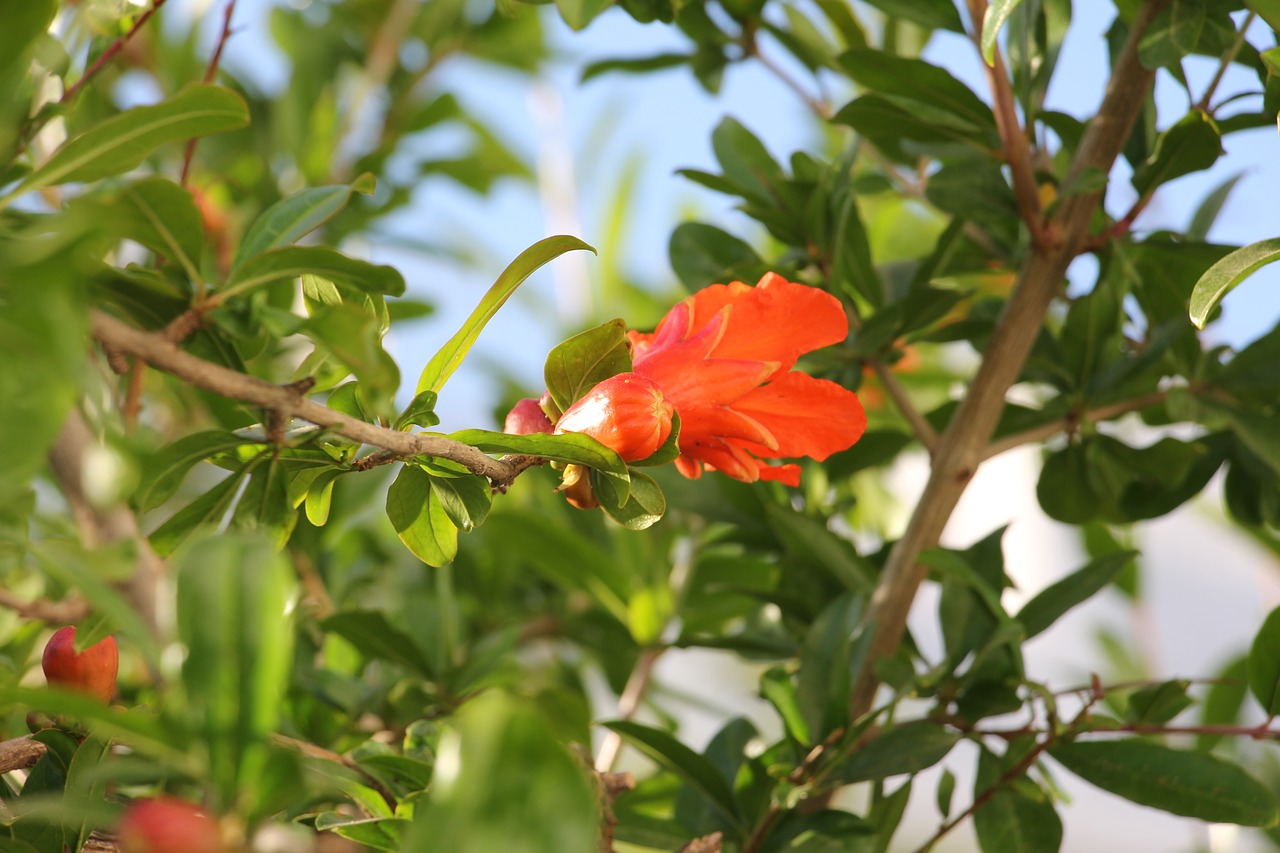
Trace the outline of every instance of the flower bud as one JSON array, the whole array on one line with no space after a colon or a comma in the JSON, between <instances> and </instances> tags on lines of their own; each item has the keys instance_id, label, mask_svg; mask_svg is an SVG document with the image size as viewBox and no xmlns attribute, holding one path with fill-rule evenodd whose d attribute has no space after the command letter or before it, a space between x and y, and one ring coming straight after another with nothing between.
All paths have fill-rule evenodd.
<instances>
[{"instance_id":1,"label":"flower bud","mask_svg":"<svg viewBox=\"0 0 1280 853\"><path fill-rule=\"evenodd\" d=\"M616 375L600 382L566 411L555 426L556 434L571 432L587 435L614 450L627 462L644 459L658 450L670 435L674 410L657 384L643 376L629 372Z\"/></svg>"},{"instance_id":2,"label":"flower bud","mask_svg":"<svg viewBox=\"0 0 1280 853\"><path fill-rule=\"evenodd\" d=\"M110 636L77 654L74 647L75 626L67 626L56 631L46 645L42 658L42 668L49 684L60 686L86 693L100 700L104 704L108 704L114 695L118 668L118 650L114 638Z\"/></svg>"},{"instance_id":3,"label":"flower bud","mask_svg":"<svg viewBox=\"0 0 1280 853\"><path fill-rule=\"evenodd\" d=\"M124 853L218 853L224 849L218 824L214 819L187 802L168 796L136 801L126 811L117 828L119 848Z\"/></svg>"},{"instance_id":4,"label":"flower bud","mask_svg":"<svg viewBox=\"0 0 1280 853\"><path fill-rule=\"evenodd\" d=\"M516 403L505 418L503 432L507 434L520 435L549 433L553 431L554 426L541 407L538 400L530 398L525 398Z\"/></svg>"}]
</instances>

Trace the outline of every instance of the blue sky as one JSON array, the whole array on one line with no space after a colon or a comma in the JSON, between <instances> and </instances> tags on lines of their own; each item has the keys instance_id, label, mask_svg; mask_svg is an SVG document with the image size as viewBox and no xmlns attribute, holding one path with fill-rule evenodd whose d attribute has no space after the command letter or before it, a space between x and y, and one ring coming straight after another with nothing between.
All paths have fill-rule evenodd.
<instances>
[{"instance_id":1,"label":"blue sky","mask_svg":"<svg viewBox=\"0 0 1280 853\"><path fill-rule=\"evenodd\" d=\"M438 305L437 314L394 334L388 345L401 365L407 394L423 361L452 333L507 261L538 239L567 229L599 247L620 174L627 168L639 170L625 240L610 257L570 255L534 275L485 332L472 357L443 392L439 409L445 429L490 425L496 392L489 371L495 364L538 393L542 360L552 345L587 322L581 276L621 269L629 280L676 293L667 258L667 240L676 223L692 217L711 221L749 238L760 230L733 211L729 200L693 185L674 172L683 166L715 170L710 132L723 117L731 115L757 134L779 160L816 144L816 128L797 96L756 63L734 66L717 96L707 95L684 68L641 76L611 74L579 85L580 70L591 60L621 56L644 56L686 46L680 35L661 25L640 26L619 10L607 11L584 32L572 33L545 7L551 39L562 55L536 85L518 74L468 60L445 66L439 83L458 94L466 107L491 122L506 143L532 163L560 168L557 186L567 193L568 215L550 215L533 187L509 180L485 198L438 178L423 182L412 208L391 220L392 231L482 250L494 259L490 269L465 269L443 260L376 245L369 248L372 259L399 267L414 294ZM1276 130L1266 128L1229 136L1226 156L1212 170L1182 178L1163 189L1139 221L1138 230L1185 226L1202 197L1233 173L1246 172L1210 236L1220 242L1243 243L1280 235L1280 217L1269 214L1280 175ZM1083 118L1100 102L1107 63L1103 34L1111 21L1110 4L1101 0L1078 0L1060 68L1049 94L1049 106ZM1268 330L1280 315L1279 271L1270 267L1228 297L1223 318L1209 330L1212 340L1240 345ZM250 70L272 85L286 84L287 67L269 58L265 16L271 0L245 0L236 11L240 31L226 49L227 67ZM985 95L986 85L972 45L959 35L939 33L925 54ZM1187 111L1187 95L1162 73L1156 92L1164 127ZM1212 60L1190 56L1185 65L1194 93L1201 91L1217 66ZM1253 73L1233 67L1219 91L1223 93L1258 88ZM1109 192L1112 211L1123 211L1133 197L1120 171ZM210 38L220 16L221 4L209 4L205 17ZM765 45L781 63L788 59L777 45ZM595 306L597 314L609 315L609 306Z\"/></svg>"}]
</instances>

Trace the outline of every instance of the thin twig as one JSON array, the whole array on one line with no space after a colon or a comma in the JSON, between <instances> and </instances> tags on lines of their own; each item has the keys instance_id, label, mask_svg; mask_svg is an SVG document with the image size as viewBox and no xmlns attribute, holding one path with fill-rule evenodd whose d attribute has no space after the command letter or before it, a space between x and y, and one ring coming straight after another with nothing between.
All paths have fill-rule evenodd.
<instances>
[{"instance_id":1,"label":"thin twig","mask_svg":"<svg viewBox=\"0 0 1280 853\"><path fill-rule=\"evenodd\" d=\"M630 674L618 702L619 717L624 720L630 720L637 712L651 680L654 666L666 648L652 647L642 650ZM600 773L612 771L620 754L622 743L621 735L613 731L608 731L605 736L595 762L595 769Z\"/></svg>"},{"instance_id":2,"label":"thin twig","mask_svg":"<svg viewBox=\"0 0 1280 853\"><path fill-rule=\"evenodd\" d=\"M1245 40L1247 31L1257 17L1257 12L1251 10L1241 24L1231 45L1221 58L1215 74L1199 101L1195 104L1195 108L1203 112L1209 113L1212 99L1228 68L1235 59Z\"/></svg>"},{"instance_id":3,"label":"thin twig","mask_svg":"<svg viewBox=\"0 0 1280 853\"><path fill-rule=\"evenodd\" d=\"M814 96L805 90L803 86L767 55L761 52L753 36L745 43L745 50L748 56L755 58L761 65L778 79L783 85L792 90L813 113L821 120L826 121L832 117L833 111L830 105L823 100Z\"/></svg>"},{"instance_id":4,"label":"thin twig","mask_svg":"<svg viewBox=\"0 0 1280 853\"><path fill-rule=\"evenodd\" d=\"M1027 134L1020 124L1009 77L1000 48L996 44L991 64L981 63L993 98L993 110L1005 157L1009 165L1015 197L1020 215L1029 229L1033 245L1040 245L1045 238L1040 200L1032 166L1031 148ZM972 37L979 50L984 18L987 8L987 0L966 0L973 27Z\"/></svg>"},{"instance_id":5,"label":"thin twig","mask_svg":"<svg viewBox=\"0 0 1280 853\"><path fill-rule=\"evenodd\" d=\"M1050 238L1034 246L984 352L983 360L962 402L941 437L929 479L904 534L893 546L868 609L866 622L873 634L868 654L871 661L892 655L900 644L910 607L928 570L917 561L921 551L936 544L960 498L983 459L1005 403L1006 394L1020 374L1053 301L1061 291L1068 266L1086 242L1092 218L1101 202L1101 191L1069 196L1048 225ZM1085 133L1068 174L1068 182L1090 168L1109 173L1152 86L1154 74L1138 60L1138 43L1149 25L1168 0L1146 0L1139 9L1128 38L1116 62L1104 101ZM872 707L879 683L873 667L865 667L849 698L849 719L856 720Z\"/></svg>"},{"instance_id":6,"label":"thin twig","mask_svg":"<svg viewBox=\"0 0 1280 853\"><path fill-rule=\"evenodd\" d=\"M152 5L141 13L128 32L110 45L82 75L78 81L64 92L59 102L63 104L70 102L88 82L94 78L127 44L150 18L157 11L165 4L166 0L153 0Z\"/></svg>"},{"instance_id":7,"label":"thin twig","mask_svg":"<svg viewBox=\"0 0 1280 853\"><path fill-rule=\"evenodd\" d=\"M256 405L285 418L297 418L324 427L353 440L392 451L404 457L423 455L453 460L473 473L486 477L497 487L508 487L518 473L517 467L491 457L472 446L438 436L402 432L362 421L301 396L295 388L279 385L208 362L181 350L161 335L138 330L107 314L95 310L91 316L92 335L106 346L141 359L158 369L220 396Z\"/></svg>"},{"instance_id":8,"label":"thin twig","mask_svg":"<svg viewBox=\"0 0 1280 853\"><path fill-rule=\"evenodd\" d=\"M214 82L224 48L232 32L231 27L231 21L237 0L228 0L224 15L221 32L204 77L204 83L209 84ZM186 143L180 175L180 183L183 187L187 186L190 168L192 163L197 142L197 138L193 137Z\"/></svg>"},{"instance_id":9,"label":"thin twig","mask_svg":"<svg viewBox=\"0 0 1280 853\"><path fill-rule=\"evenodd\" d=\"M888 366L879 357L867 360L879 380L900 413L908 423L917 438L931 456L935 453L938 443L938 434L916 406L911 401L905 389Z\"/></svg>"},{"instance_id":10,"label":"thin twig","mask_svg":"<svg viewBox=\"0 0 1280 853\"><path fill-rule=\"evenodd\" d=\"M984 461L1023 445L1040 442L1064 432L1075 432L1083 423L1110 420L1120 416L1164 403L1167 398L1167 392L1157 391L1138 397L1086 410L1081 413L1072 413L1061 419L992 441L982 457Z\"/></svg>"}]
</instances>

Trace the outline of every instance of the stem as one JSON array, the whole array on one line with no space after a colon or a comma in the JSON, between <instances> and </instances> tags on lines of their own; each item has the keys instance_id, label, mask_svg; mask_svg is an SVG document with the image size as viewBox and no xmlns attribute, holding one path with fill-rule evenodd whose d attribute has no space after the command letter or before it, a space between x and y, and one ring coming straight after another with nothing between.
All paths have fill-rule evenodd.
<instances>
[{"instance_id":1,"label":"stem","mask_svg":"<svg viewBox=\"0 0 1280 853\"><path fill-rule=\"evenodd\" d=\"M65 91L59 102L63 104L70 102L88 82L94 78L127 44L150 18L157 11L165 4L166 0L153 0L152 5L141 14L127 33L111 44L84 73L76 83Z\"/></svg>"},{"instance_id":2,"label":"stem","mask_svg":"<svg viewBox=\"0 0 1280 853\"><path fill-rule=\"evenodd\" d=\"M1245 40L1247 31L1257 17L1257 12L1251 10L1241 24L1231 45L1221 58L1219 65L1215 74L1203 95L1194 108L1206 113L1210 112L1210 103L1228 68L1235 59Z\"/></svg>"},{"instance_id":3,"label":"stem","mask_svg":"<svg viewBox=\"0 0 1280 853\"><path fill-rule=\"evenodd\" d=\"M163 336L138 330L109 315L96 310L91 314L92 333L105 347L141 359L156 368L213 393L259 406L286 422L294 417L331 429L336 433L368 445L384 448L404 457L425 455L457 461L473 473L486 477L500 490L508 486L519 472L514 466L489 456L471 446L438 436L403 432L362 421L305 398L297 387L279 385L225 368L194 356L178 348Z\"/></svg>"},{"instance_id":4,"label":"stem","mask_svg":"<svg viewBox=\"0 0 1280 853\"><path fill-rule=\"evenodd\" d=\"M795 93L802 101L810 111L823 121L829 120L833 114L832 108L829 104L806 91L802 85L769 57L761 52L753 36L744 43L745 53L755 59L784 85Z\"/></svg>"},{"instance_id":5,"label":"stem","mask_svg":"<svg viewBox=\"0 0 1280 853\"><path fill-rule=\"evenodd\" d=\"M1046 238L1038 190L1031 163L1031 151L1029 139L1018 118L1010 81L1000 48L996 44L991 65L981 63L993 97L993 110L1006 159L1010 167L1014 192L1020 215L1029 229L1033 245L1039 246ZM984 17L987 10L987 0L966 0L973 27L972 37L977 47L981 38Z\"/></svg>"},{"instance_id":6,"label":"stem","mask_svg":"<svg viewBox=\"0 0 1280 853\"><path fill-rule=\"evenodd\" d=\"M642 650L629 676L623 691L618 700L619 717L624 720L630 720L635 715L652 679L653 667L664 652L666 648L652 647ZM607 731L595 762L595 769L602 773L612 771L620 754L622 743L621 735L613 731Z\"/></svg>"},{"instance_id":7,"label":"stem","mask_svg":"<svg viewBox=\"0 0 1280 853\"><path fill-rule=\"evenodd\" d=\"M908 611L927 570L916 559L923 550L936 544L963 492L982 461L1004 405L1005 394L1018 378L1052 303L1061 290L1066 270L1085 242L1092 217L1102 200L1100 191L1066 198L1055 219L1048 223L1048 241L1035 245L992 335L980 367L956 413L940 439L929 481L902 538L893 547L865 618L873 633L868 658L873 660L894 654L904 632ZM1140 106L1152 86L1154 74L1142 66L1138 58L1138 41L1167 0L1147 0L1139 9L1128 38L1118 58L1103 103L1085 133L1068 175L1068 182L1090 167L1108 173L1131 129ZM871 708L879 682L872 667L866 667L850 694L849 718L854 721Z\"/></svg>"},{"instance_id":8,"label":"stem","mask_svg":"<svg viewBox=\"0 0 1280 853\"><path fill-rule=\"evenodd\" d=\"M916 437L931 456L936 452L939 440L936 431L910 399L905 389L896 376L880 358L873 358L868 362L898 410L908 423Z\"/></svg>"},{"instance_id":9,"label":"stem","mask_svg":"<svg viewBox=\"0 0 1280 853\"><path fill-rule=\"evenodd\" d=\"M209 84L213 82L216 76L223 50L231 34L231 21L237 0L229 0L225 10L221 33L205 73L204 83ZM180 185L187 186L190 168L192 163L197 142L197 138L193 137L186 143L180 177Z\"/></svg>"}]
</instances>

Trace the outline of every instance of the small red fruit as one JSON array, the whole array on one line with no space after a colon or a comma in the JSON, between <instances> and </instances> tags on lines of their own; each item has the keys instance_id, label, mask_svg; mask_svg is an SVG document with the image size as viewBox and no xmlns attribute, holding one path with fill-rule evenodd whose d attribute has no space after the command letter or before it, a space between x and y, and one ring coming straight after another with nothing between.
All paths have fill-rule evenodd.
<instances>
[{"instance_id":1,"label":"small red fruit","mask_svg":"<svg viewBox=\"0 0 1280 853\"><path fill-rule=\"evenodd\" d=\"M602 381L565 411L554 429L557 434L571 432L588 435L617 452L627 462L644 459L659 449L670 435L674 410L657 384L645 377L635 373L621 373Z\"/></svg>"},{"instance_id":2,"label":"small red fruit","mask_svg":"<svg viewBox=\"0 0 1280 853\"><path fill-rule=\"evenodd\" d=\"M525 398L516 403L505 418L503 431L507 434L518 435L552 433L554 426L541 407L539 401L532 398Z\"/></svg>"},{"instance_id":3,"label":"small red fruit","mask_svg":"<svg viewBox=\"0 0 1280 853\"><path fill-rule=\"evenodd\" d=\"M42 667L48 683L89 694L105 704L109 703L114 695L118 668L118 650L114 638L110 636L79 653L74 649L75 626L67 626L56 631L46 645L42 657Z\"/></svg>"},{"instance_id":4,"label":"small red fruit","mask_svg":"<svg viewBox=\"0 0 1280 853\"><path fill-rule=\"evenodd\" d=\"M214 819L191 804L172 797L161 796L153 799L136 801L126 811L117 827L117 839L121 853L219 853L224 850L218 824Z\"/></svg>"}]
</instances>

